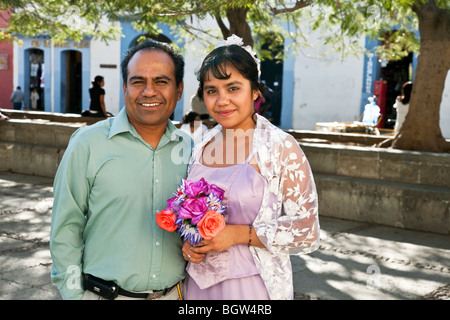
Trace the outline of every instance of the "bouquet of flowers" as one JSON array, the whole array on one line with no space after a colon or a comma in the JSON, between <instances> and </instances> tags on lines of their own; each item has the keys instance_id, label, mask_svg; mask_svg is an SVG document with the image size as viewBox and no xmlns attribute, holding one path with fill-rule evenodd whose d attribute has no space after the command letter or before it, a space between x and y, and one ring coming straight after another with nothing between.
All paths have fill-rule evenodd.
<instances>
[{"instance_id":1,"label":"bouquet of flowers","mask_svg":"<svg viewBox=\"0 0 450 320\"><path fill-rule=\"evenodd\" d=\"M197 245L204 239L209 240L215 236L225 228L225 220L223 214L225 213L226 207L222 205L224 190L213 184L209 184L202 177L199 181L195 181L184 179L175 192L173 197L167 200L168 206L156 214L156 221L159 227L170 232L178 231L183 239L183 241L188 241L193 245Z\"/></svg>"}]
</instances>

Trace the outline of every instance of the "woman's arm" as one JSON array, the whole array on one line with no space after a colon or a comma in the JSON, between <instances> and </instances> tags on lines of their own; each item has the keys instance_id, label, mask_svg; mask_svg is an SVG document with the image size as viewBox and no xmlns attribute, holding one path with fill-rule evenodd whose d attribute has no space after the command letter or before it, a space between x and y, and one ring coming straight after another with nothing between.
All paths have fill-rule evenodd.
<instances>
[{"instance_id":1,"label":"woman's arm","mask_svg":"<svg viewBox=\"0 0 450 320\"><path fill-rule=\"evenodd\" d=\"M102 109L104 115L107 116L105 104L104 100L104 96L102 93L99 97L101 109Z\"/></svg>"},{"instance_id":2,"label":"woman's arm","mask_svg":"<svg viewBox=\"0 0 450 320\"><path fill-rule=\"evenodd\" d=\"M204 258L204 254L224 251L234 245L247 245L264 248L264 246L256 234L253 226L245 225L226 225L226 227L215 237L209 240L203 240L203 245L197 246L193 246L187 242L185 242L182 250L185 259L194 263L198 263Z\"/></svg>"}]
</instances>

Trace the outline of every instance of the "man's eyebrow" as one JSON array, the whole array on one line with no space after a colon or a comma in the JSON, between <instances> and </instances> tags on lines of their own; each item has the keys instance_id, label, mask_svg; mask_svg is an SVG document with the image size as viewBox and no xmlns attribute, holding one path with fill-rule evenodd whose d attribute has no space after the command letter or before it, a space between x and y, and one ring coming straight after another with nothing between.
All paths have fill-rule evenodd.
<instances>
[{"instance_id":1,"label":"man's eyebrow","mask_svg":"<svg viewBox=\"0 0 450 320\"><path fill-rule=\"evenodd\" d=\"M161 75L161 76L154 77L153 80L166 80L171 81L174 79L170 77L165 75Z\"/></svg>"},{"instance_id":2,"label":"man's eyebrow","mask_svg":"<svg viewBox=\"0 0 450 320\"><path fill-rule=\"evenodd\" d=\"M165 80L172 81L173 79L168 76L164 75L159 75L161 76L157 76L151 79L154 81L163 80ZM146 78L142 76L137 75L135 76L131 76L128 80L128 82L130 82L134 80L147 80Z\"/></svg>"},{"instance_id":3,"label":"man's eyebrow","mask_svg":"<svg viewBox=\"0 0 450 320\"><path fill-rule=\"evenodd\" d=\"M130 82L134 80L145 80L145 77L141 76L131 76L128 80L128 82Z\"/></svg>"}]
</instances>

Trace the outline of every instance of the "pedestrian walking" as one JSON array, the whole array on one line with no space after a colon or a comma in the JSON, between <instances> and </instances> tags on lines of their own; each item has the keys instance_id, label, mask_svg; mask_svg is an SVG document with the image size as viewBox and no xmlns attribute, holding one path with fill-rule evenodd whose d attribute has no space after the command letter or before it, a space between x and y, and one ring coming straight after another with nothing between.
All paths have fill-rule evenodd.
<instances>
[{"instance_id":1,"label":"pedestrian walking","mask_svg":"<svg viewBox=\"0 0 450 320\"><path fill-rule=\"evenodd\" d=\"M17 86L15 92L14 90L10 98L10 101L13 102L13 106L14 110L21 110L23 106L24 100L25 95L24 94L22 90L21 92L21 87L19 86Z\"/></svg>"}]
</instances>

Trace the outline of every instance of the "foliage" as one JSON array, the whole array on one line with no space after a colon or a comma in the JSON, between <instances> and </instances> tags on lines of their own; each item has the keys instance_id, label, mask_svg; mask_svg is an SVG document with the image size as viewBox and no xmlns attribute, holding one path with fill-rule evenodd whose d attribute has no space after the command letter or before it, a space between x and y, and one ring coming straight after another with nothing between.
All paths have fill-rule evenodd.
<instances>
[{"instance_id":1,"label":"foliage","mask_svg":"<svg viewBox=\"0 0 450 320\"><path fill-rule=\"evenodd\" d=\"M8 10L12 13L6 33L0 33L0 40L11 35L22 35L28 37L45 34L57 41L72 39L79 41L85 36L93 36L106 41L120 36L120 30L116 22L120 20L130 20L136 29L152 34L159 33L158 24L163 23L170 25L178 39L187 45L195 39L203 40L208 50L224 37L219 28L207 28L198 22L207 19L212 19L231 29L231 13L244 12L243 18L248 25L251 39L256 40L254 46L262 59L270 57L269 51L261 49L266 42L270 48L289 43L296 49L316 44L326 44L334 51L341 52L343 56L351 52L360 52L357 37L366 34L372 37L382 37L383 43L377 53L392 60L401 58L409 51L417 51L419 44L417 33L417 19L411 8L424 0L378 0L360 1L338 0L209 0L117 0L103 1L81 0L77 1L49 0L34 0L30 1L16 0L0 0L0 10ZM312 30L324 31L320 39L310 40L310 34ZM438 5L445 7L450 5L447 0L437 0ZM335 31L330 35L330 29Z\"/></svg>"}]
</instances>

